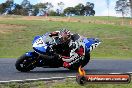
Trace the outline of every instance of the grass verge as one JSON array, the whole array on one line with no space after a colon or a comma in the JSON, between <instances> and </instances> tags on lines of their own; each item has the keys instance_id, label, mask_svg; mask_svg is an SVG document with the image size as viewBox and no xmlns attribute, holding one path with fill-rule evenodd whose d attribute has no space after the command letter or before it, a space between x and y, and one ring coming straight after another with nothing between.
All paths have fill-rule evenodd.
<instances>
[{"instance_id":1,"label":"grass verge","mask_svg":"<svg viewBox=\"0 0 132 88\"><path fill-rule=\"evenodd\" d=\"M55 81L57 80L51 81L42 81L38 82L24 83L12 83L4 84L0 84L0 88L132 88L132 82L128 84L87 84L83 86L82 86L78 84L77 83L75 80L76 79L64 79L66 80Z\"/></svg>"},{"instance_id":2,"label":"grass verge","mask_svg":"<svg viewBox=\"0 0 132 88\"><path fill-rule=\"evenodd\" d=\"M39 17L39 20L34 20L37 19L32 17L32 19L28 20L23 19L23 17L12 17L5 18L7 17L2 17L2 19L0 21L0 58L17 58L26 52L32 50L32 46L31 43L33 39L36 35L41 35L47 32L49 32L57 30L61 28L68 28L74 33L79 33L79 34L89 38L90 37L95 37L99 38L102 42L100 46L96 48L93 52L92 50L91 58L104 58L123 59L132 59L132 26L120 25L105 24L101 24L82 22L72 22L54 21L50 20L50 21L45 20L44 16L43 18L42 16L41 21ZM83 19L87 20L91 18L89 17L79 17L79 19ZM106 20L106 18L100 17L95 17L95 19L102 19ZM109 19L113 20L115 19L111 18ZM62 17L61 19L66 19ZM93 17L90 19L94 19Z\"/></svg>"}]
</instances>

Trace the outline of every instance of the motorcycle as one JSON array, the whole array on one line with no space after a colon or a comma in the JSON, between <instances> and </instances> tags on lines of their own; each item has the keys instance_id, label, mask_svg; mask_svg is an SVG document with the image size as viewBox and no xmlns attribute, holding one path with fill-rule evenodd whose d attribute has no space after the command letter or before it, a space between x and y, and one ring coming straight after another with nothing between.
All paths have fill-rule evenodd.
<instances>
[{"instance_id":1,"label":"motorcycle","mask_svg":"<svg viewBox=\"0 0 132 88\"><path fill-rule=\"evenodd\" d=\"M16 69L19 71L23 72L27 72L34 69L35 67L52 68L56 68L63 67L63 61L60 56L61 55L56 54L54 50L51 47L55 41L54 39L49 36L49 33L47 33L41 36L35 36L33 41L32 42L33 51L27 52L23 55L18 58L15 64ZM82 38L82 42L84 43L85 47L84 46L85 54L84 59L80 59L79 61L69 68L67 69L73 70L77 70L80 65L83 67L89 62L90 58L90 51L91 51L95 48L101 43L99 39L95 38L84 38L86 37Z\"/></svg>"}]
</instances>

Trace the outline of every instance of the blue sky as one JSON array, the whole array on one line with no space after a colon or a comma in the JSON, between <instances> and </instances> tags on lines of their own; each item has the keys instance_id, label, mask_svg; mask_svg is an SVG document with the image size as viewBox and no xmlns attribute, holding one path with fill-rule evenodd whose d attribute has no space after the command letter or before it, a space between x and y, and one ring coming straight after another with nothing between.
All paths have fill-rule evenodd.
<instances>
[{"instance_id":1,"label":"blue sky","mask_svg":"<svg viewBox=\"0 0 132 88\"><path fill-rule=\"evenodd\" d=\"M94 8L96 12L96 16L107 16L108 14L108 9L105 7L107 7L106 0L28 0L33 4L35 4L41 2L51 2L53 4L55 8L54 9L58 8L57 3L61 1L64 2L65 5L64 8L77 5L79 3L81 3L85 4L87 2L91 2L95 4L95 8ZM110 1L110 5L109 14L111 16L119 16L121 15L117 15L114 9L115 5L115 2L118 0L108 0ZM14 2L19 4L24 0L14 0ZM2 3L6 1L7 0L0 0L0 3Z\"/></svg>"}]
</instances>

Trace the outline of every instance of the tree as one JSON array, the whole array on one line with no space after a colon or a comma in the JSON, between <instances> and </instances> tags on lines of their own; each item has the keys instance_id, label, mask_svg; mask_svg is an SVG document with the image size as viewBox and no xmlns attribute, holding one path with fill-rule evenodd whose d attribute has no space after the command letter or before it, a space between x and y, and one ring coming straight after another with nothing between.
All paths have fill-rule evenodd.
<instances>
[{"instance_id":1,"label":"tree","mask_svg":"<svg viewBox=\"0 0 132 88\"><path fill-rule=\"evenodd\" d=\"M31 2L27 0L23 0L21 4L22 7L26 9L31 9L32 7L33 6L29 3Z\"/></svg>"},{"instance_id":2,"label":"tree","mask_svg":"<svg viewBox=\"0 0 132 88\"><path fill-rule=\"evenodd\" d=\"M1 14L5 11L5 7L6 9L7 7L6 3L2 3L1 5L0 3L0 12Z\"/></svg>"},{"instance_id":3,"label":"tree","mask_svg":"<svg viewBox=\"0 0 132 88\"><path fill-rule=\"evenodd\" d=\"M32 4L31 6L30 1L26 0L23 0L21 4L22 7L24 11L26 10L28 14L26 15L30 15L33 14L32 11Z\"/></svg>"},{"instance_id":4,"label":"tree","mask_svg":"<svg viewBox=\"0 0 132 88\"><path fill-rule=\"evenodd\" d=\"M45 3L40 3L33 5L33 9L34 9L33 13L36 17L36 15L40 16L41 15L42 16L49 13L50 8L54 7L53 6L51 3L47 2Z\"/></svg>"},{"instance_id":5,"label":"tree","mask_svg":"<svg viewBox=\"0 0 132 88\"><path fill-rule=\"evenodd\" d=\"M65 9L64 10L64 14L71 15L71 14L75 14L76 11L74 7L69 7Z\"/></svg>"},{"instance_id":6,"label":"tree","mask_svg":"<svg viewBox=\"0 0 132 88\"><path fill-rule=\"evenodd\" d=\"M9 6L15 2L12 0L8 0L4 3L8 4L6 5Z\"/></svg>"},{"instance_id":7,"label":"tree","mask_svg":"<svg viewBox=\"0 0 132 88\"><path fill-rule=\"evenodd\" d=\"M128 14L129 10L129 6L127 0L119 0L115 2L117 3L116 4L115 9L117 13L121 13L123 18L124 18L124 16Z\"/></svg>"},{"instance_id":8,"label":"tree","mask_svg":"<svg viewBox=\"0 0 132 88\"><path fill-rule=\"evenodd\" d=\"M16 8L11 12L10 13L10 14L19 15L27 16L28 14L28 9L22 7L21 5L17 4L16 3Z\"/></svg>"},{"instance_id":9,"label":"tree","mask_svg":"<svg viewBox=\"0 0 132 88\"><path fill-rule=\"evenodd\" d=\"M94 3L87 2L85 8L84 6L85 10L85 16L94 16L95 15L95 11L93 10L94 8Z\"/></svg>"},{"instance_id":10,"label":"tree","mask_svg":"<svg viewBox=\"0 0 132 88\"><path fill-rule=\"evenodd\" d=\"M0 4L0 13L4 13L6 10L8 8L14 3L13 0L8 0L4 3Z\"/></svg>"},{"instance_id":11,"label":"tree","mask_svg":"<svg viewBox=\"0 0 132 88\"><path fill-rule=\"evenodd\" d=\"M46 2L48 3L45 3L47 8L45 9L50 10L52 7L53 9L53 7L52 3Z\"/></svg>"},{"instance_id":12,"label":"tree","mask_svg":"<svg viewBox=\"0 0 132 88\"><path fill-rule=\"evenodd\" d=\"M58 5L60 7L60 11L58 8L59 12L60 15L63 11L63 9L65 4L63 2L59 2Z\"/></svg>"},{"instance_id":13,"label":"tree","mask_svg":"<svg viewBox=\"0 0 132 88\"><path fill-rule=\"evenodd\" d=\"M130 10L131 16L132 18L132 0L129 0L130 6L131 12Z\"/></svg>"},{"instance_id":14,"label":"tree","mask_svg":"<svg viewBox=\"0 0 132 88\"><path fill-rule=\"evenodd\" d=\"M33 6L34 11L33 9L33 15L36 16L39 12L39 8Z\"/></svg>"},{"instance_id":15,"label":"tree","mask_svg":"<svg viewBox=\"0 0 132 88\"><path fill-rule=\"evenodd\" d=\"M49 16L58 16L58 15L55 11L51 10L50 12L49 10Z\"/></svg>"},{"instance_id":16,"label":"tree","mask_svg":"<svg viewBox=\"0 0 132 88\"><path fill-rule=\"evenodd\" d=\"M47 9L46 7L45 15L48 15L50 13L50 9L54 7L53 6L52 3L47 2L46 5Z\"/></svg>"},{"instance_id":17,"label":"tree","mask_svg":"<svg viewBox=\"0 0 132 88\"><path fill-rule=\"evenodd\" d=\"M94 3L87 2L86 5L84 5L80 3L74 7L69 7L65 9L64 10L64 14L70 15L69 14L81 15L85 16L83 15L88 16L94 16L95 15L94 4Z\"/></svg>"},{"instance_id":18,"label":"tree","mask_svg":"<svg viewBox=\"0 0 132 88\"><path fill-rule=\"evenodd\" d=\"M46 9L47 8L46 3L39 3L35 5L33 5L33 8L42 8Z\"/></svg>"},{"instance_id":19,"label":"tree","mask_svg":"<svg viewBox=\"0 0 132 88\"><path fill-rule=\"evenodd\" d=\"M77 15L84 15L84 5L80 3L81 4L79 4L74 7L76 12L74 13Z\"/></svg>"}]
</instances>

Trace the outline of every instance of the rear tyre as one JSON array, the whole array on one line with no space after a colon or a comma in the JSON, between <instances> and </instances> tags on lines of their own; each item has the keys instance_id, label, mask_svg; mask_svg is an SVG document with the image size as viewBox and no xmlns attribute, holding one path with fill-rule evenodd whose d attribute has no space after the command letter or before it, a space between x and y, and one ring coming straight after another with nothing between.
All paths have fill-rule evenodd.
<instances>
[{"instance_id":1,"label":"rear tyre","mask_svg":"<svg viewBox=\"0 0 132 88\"><path fill-rule=\"evenodd\" d=\"M19 71L23 72L27 72L34 69L36 67L31 64L32 60L31 62L32 58L28 56L25 55L25 54L23 55L19 58L18 59L15 64L16 69Z\"/></svg>"}]
</instances>

